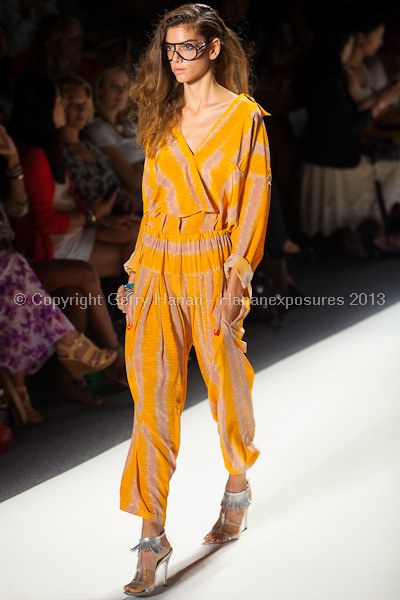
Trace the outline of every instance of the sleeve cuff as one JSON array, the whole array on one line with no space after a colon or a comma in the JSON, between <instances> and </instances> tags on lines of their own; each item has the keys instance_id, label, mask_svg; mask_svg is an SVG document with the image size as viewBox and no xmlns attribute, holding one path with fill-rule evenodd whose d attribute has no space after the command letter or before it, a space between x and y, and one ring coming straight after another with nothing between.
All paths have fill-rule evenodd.
<instances>
[{"instance_id":1,"label":"sleeve cuff","mask_svg":"<svg viewBox=\"0 0 400 600\"><path fill-rule=\"evenodd\" d=\"M236 271L243 288L247 288L249 284L253 277L253 271L251 266L249 262L243 257L237 254L231 254L227 260L224 264L224 272L227 279L229 280L231 267L232 269L233 267Z\"/></svg>"},{"instance_id":2,"label":"sleeve cuff","mask_svg":"<svg viewBox=\"0 0 400 600\"><path fill-rule=\"evenodd\" d=\"M136 250L134 251L128 261L124 263L123 267L129 276L136 273L137 267L137 259L138 259Z\"/></svg>"}]
</instances>

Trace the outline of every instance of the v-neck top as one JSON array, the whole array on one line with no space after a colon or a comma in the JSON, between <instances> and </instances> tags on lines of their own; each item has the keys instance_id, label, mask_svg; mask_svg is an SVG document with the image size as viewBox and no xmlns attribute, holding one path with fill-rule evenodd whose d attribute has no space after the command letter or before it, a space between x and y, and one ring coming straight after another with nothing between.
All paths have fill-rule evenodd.
<instances>
[{"instance_id":1,"label":"v-neck top","mask_svg":"<svg viewBox=\"0 0 400 600\"><path fill-rule=\"evenodd\" d=\"M142 185L143 216L135 251L123 267L130 274L137 271L143 232L145 226L173 234L187 234L226 229L232 236L232 257L225 269L228 278L230 267L236 268L241 279L247 286L257 265L262 258L269 210L271 175L269 145L263 117L269 114L248 95L240 93L217 121L194 152L190 149L178 127L174 126L172 139L163 145L152 158L146 155Z\"/></svg>"}]
</instances>

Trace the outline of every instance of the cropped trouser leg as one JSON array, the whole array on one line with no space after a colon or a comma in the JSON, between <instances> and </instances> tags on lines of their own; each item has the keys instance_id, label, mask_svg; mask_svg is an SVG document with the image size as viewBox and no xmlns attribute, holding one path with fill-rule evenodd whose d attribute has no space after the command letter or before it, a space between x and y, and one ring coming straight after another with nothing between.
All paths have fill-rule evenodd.
<instances>
[{"instance_id":1,"label":"cropped trouser leg","mask_svg":"<svg viewBox=\"0 0 400 600\"><path fill-rule=\"evenodd\" d=\"M190 254L181 242L160 235L158 237L144 236L145 249L141 258L141 265L135 279L135 298L133 322L126 336L126 359L128 378L135 406L133 435L121 483L121 509L162 525L165 523L169 482L175 470L180 441L180 420L186 396L188 353L194 343L202 374L207 386L211 410L218 427L225 466L232 475L242 473L254 463L260 453L253 443L254 425L251 395L254 372L244 354L247 345L243 341L243 319L249 310L249 303L242 305L238 316L232 324L222 320L220 336L213 335L214 321L211 314L223 291L224 279L222 265L229 255L229 237L222 242L219 236L197 240L197 236L190 236ZM168 263L167 256L180 256L179 265ZM162 266L158 262L158 251L162 254ZM219 268L215 268L215 259L221 263Z\"/></svg>"}]
</instances>

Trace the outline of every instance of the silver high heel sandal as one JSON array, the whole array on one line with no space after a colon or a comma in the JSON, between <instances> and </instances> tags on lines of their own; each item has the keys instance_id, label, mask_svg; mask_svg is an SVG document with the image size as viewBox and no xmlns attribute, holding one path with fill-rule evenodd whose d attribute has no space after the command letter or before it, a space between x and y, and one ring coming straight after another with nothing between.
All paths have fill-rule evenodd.
<instances>
[{"instance_id":1,"label":"silver high heel sandal","mask_svg":"<svg viewBox=\"0 0 400 600\"><path fill-rule=\"evenodd\" d=\"M248 479L247 486L243 491L235 493L229 492L225 490L223 498L221 502L222 509L222 513L220 517L221 525L220 524L221 529L212 529L210 533L220 534L226 537L226 541L221 542L204 540L204 544L214 545L218 545L236 541L240 538L241 533L247 529L247 517L248 509L252 501L251 501L249 496L250 488L250 483ZM241 529L242 524L235 523L226 519L226 514L228 510L238 510L245 507L246 508L243 519L244 527L245 528ZM238 532L236 536L231 535L224 530L224 525L233 525L238 528Z\"/></svg>"},{"instance_id":2,"label":"silver high heel sandal","mask_svg":"<svg viewBox=\"0 0 400 600\"><path fill-rule=\"evenodd\" d=\"M144 587L143 592L132 592L125 589L125 594L132 596L142 596L152 592L155 588L156 573L161 565L164 565L164 586L167 586L167 577L169 561L173 551L171 548L167 555L162 558L156 565L155 572L142 567L142 552L150 550L155 554L162 554L166 547L161 546L161 540L165 535L165 530L158 536L141 538L138 545L131 549L132 552L138 550L139 564L139 568L136 573L137 577L129 584L125 588L131 585L140 585Z\"/></svg>"}]
</instances>

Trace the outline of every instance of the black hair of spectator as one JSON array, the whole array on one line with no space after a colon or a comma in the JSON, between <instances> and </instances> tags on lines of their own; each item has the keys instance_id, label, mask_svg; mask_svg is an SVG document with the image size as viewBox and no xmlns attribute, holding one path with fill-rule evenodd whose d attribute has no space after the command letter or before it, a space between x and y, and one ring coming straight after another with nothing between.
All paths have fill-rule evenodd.
<instances>
[{"instance_id":1,"label":"black hair of spectator","mask_svg":"<svg viewBox=\"0 0 400 600\"><path fill-rule=\"evenodd\" d=\"M332 23L329 28L321 28L317 33L310 50L304 73L306 77L320 77L341 75L346 78L347 77L341 61L341 53L350 39L355 34L354 29L347 23L340 22L336 23Z\"/></svg>"},{"instance_id":2,"label":"black hair of spectator","mask_svg":"<svg viewBox=\"0 0 400 600\"><path fill-rule=\"evenodd\" d=\"M30 147L40 147L44 152L49 162L55 181L65 183L65 160L58 142L57 130L53 119L56 97L56 87L54 83L49 77L40 75L25 76L17 82L14 95L14 106L9 131L15 142L24 142Z\"/></svg>"},{"instance_id":3,"label":"black hair of spectator","mask_svg":"<svg viewBox=\"0 0 400 600\"><path fill-rule=\"evenodd\" d=\"M352 24L353 28L356 33L361 33L365 35L368 35L377 29L382 25L384 25L385 21L384 17L379 12L370 10L364 10L361 8L353 13Z\"/></svg>"},{"instance_id":4,"label":"black hair of spectator","mask_svg":"<svg viewBox=\"0 0 400 600\"><path fill-rule=\"evenodd\" d=\"M11 93L11 80L9 75L10 65L10 60L8 55L0 59L0 93L8 94ZM3 31L7 39L8 37L6 29L2 21L0 21L0 27Z\"/></svg>"}]
</instances>

